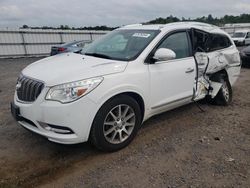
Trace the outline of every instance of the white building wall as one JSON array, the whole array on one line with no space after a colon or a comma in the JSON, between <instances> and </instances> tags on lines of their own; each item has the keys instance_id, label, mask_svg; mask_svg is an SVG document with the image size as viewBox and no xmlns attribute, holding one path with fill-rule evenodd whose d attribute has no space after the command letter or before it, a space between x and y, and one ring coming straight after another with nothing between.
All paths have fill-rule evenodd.
<instances>
[{"instance_id":1,"label":"white building wall","mask_svg":"<svg viewBox=\"0 0 250 188\"><path fill-rule=\"evenodd\" d=\"M250 31L250 24L227 24L223 27L220 28L222 29L226 32L232 36L236 31L245 30Z\"/></svg>"}]
</instances>

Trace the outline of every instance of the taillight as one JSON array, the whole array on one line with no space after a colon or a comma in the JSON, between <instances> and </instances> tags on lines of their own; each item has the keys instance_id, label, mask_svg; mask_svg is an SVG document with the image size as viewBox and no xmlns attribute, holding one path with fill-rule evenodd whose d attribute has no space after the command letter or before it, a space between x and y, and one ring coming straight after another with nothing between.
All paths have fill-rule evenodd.
<instances>
[{"instance_id":1,"label":"taillight","mask_svg":"<svg viewBox=\"0 0 250 188\"><path fill-rule=\"evenodd\" d=\"M60 47L59 49L58 47L58 51L61 52L65 51L67 49L65 48Z\"/></svg>"}]
</instances>

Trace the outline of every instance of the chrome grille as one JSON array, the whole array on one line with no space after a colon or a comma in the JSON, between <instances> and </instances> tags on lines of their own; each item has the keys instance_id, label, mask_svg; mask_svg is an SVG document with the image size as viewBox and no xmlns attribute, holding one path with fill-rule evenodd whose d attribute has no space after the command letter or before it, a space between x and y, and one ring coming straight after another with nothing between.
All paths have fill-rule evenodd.
<instances>
[{"instance_id":1,"label":"chrome grille","mask_svg":"<svg viewBox=\"0 0 250 188\"><path fill-rule=\"evenodd\" d=\"M18 79L16 87L17 95L18 99L25 102L34 102L40 94L43 88L44 88L44 84L42 82L35 80L22 76L21 75Z\"/></svg>"}]
</instances>

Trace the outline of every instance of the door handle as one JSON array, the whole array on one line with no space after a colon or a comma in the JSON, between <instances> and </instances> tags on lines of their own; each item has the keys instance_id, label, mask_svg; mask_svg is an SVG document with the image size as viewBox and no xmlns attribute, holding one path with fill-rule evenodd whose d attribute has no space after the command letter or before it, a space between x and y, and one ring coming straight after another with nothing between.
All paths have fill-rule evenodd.
<instances>
[{"instance_id":1,"label":"door handle","mask_svg":"<svg viewBox=\"0 0 250 188\"><path fill-rule=\"evenodd\" d=\"M185 72L186 73L190 73L194 71L194 68L190 68L192 67L188 68L187 68Z\"/></svg>"}]
</instances>

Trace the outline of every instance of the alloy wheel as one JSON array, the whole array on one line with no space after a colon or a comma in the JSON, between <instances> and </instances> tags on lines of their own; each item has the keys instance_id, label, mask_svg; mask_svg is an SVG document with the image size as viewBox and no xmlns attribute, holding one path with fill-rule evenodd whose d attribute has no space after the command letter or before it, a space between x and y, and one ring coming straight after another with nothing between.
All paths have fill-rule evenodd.
<instances>
[{"instance_id":1,"label":"alloy wheel","mask_svg":"<svg viewBox=\"0 0 250 188\"><path fill-rule=\"evenodd\" d=\"M134 110L129 106L125 104L120 104L111 109L107 115L104 121L103 130L104 136L107 141L112 144L119 144L125 141L130 136L133 131L136 122L136 118Z\"/></svg>"}]
</instances>

